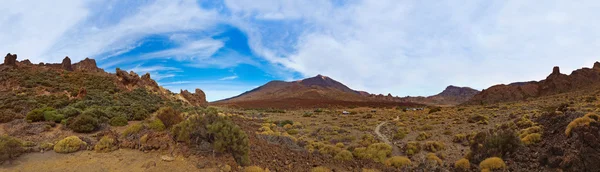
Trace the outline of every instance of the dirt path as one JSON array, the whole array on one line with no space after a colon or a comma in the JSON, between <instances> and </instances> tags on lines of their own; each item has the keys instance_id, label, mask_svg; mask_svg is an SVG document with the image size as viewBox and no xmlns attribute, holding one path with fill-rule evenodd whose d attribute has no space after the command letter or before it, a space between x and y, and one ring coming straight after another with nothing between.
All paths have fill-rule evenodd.
<instances>
[{"instance_id":1,"label":"dirt path","mask_svg":"<svg viewBox=\"0 0 600 172\"><path fill-rule=\"evenodd\" d=\"M376 135L380 138L380 140L389 145L392 146L392 156L397 156L401 155L400 149L396 146L390 142L388 138L380 132L381 127L387 123L388 122L382 122L376 127L374 131Z\"/></svg>"}]
</instances>

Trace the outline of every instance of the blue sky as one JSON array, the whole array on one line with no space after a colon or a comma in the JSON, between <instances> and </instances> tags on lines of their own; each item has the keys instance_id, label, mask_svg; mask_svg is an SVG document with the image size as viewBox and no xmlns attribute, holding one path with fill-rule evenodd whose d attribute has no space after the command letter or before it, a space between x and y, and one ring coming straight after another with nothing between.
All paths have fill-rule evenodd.
<instances>
[{"instance_id":1,"label":"blue sky","mask_svg":"<svg viewBox=\"0 0 600 172\"><path fill-rule=\"evenodd\" d=\"M89 57L97 59L99 66L110 72L117 67L142 74L147 72L162 85L174 92L184 89L202 88L210 101L234 96L273 80L295 80L322 74L338 80L352 88L378 94L392 93L399 96L432 95L439 92L448 85L469 86L480 90L496 84L543 79L554 66L560 66L564 74L578 68L591 66L598 58L600 43L600 24L595 20L600 14L600 2L587 0L571 3L567 1L547 1L493 0L489 1L443 0L408 1L404 0L292 0L288 1L274 0L148 0L144 1L88 0L29 1L5 0L0 7L0 52L18 53L20 59L29 59L35 62L58 62L67 55L76 61Z\"/></svg>"}]
</instances>

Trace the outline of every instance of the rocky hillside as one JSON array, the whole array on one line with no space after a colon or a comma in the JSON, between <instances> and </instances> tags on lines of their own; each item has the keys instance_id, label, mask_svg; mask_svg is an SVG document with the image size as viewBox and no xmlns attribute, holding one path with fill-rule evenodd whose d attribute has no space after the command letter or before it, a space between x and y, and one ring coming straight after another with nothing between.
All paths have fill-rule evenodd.
<instances>
[{"instance_id":1,"label":"rocky hillside","mask_svg":"<svg viewBox=\"0 0 600 172\"><path fill-rule=\"evenodd\" d=\"M401 98L406 101L424 104L431 105L457 105L465 102L472 98L475 95L479 93L479 91L468 87L459 87L451 85L444 90L440 93L432 96L424 97L407 97Z\"/></svg>"},{"instance_id":2,"label":"rocky hillside","mask_svg":"<svg viewBox=\"0 0 600 172\"><path fill-rule=\"evenodd\" d=\"M480 93L476 95L469 101L465 104L486 104L504 102L524 100L530 98L550 95L585 89L600 83L600 62L595 62L592 68L584 68L573 71L570 75L560 73L559 67L554 67L552 72L546 79L539 81L524 82L505 85L504 84L496 85L484 90Z\"/></svg>"},{"instance_id":3,"label":"rocky hillside","mask_svg":"<svg viewBox=\"0 0 600 172\"><path fill-rule=\"evenodd\" d=\"M176 102L183 104L199 106L207 106L204 94L199 88L194 94L183 90L181 94L175 94L159 86L147 73L141 76L133 72L127 72L117 68L114 74L106 72L102 69L98 68L94 59L87 58L72 65L70 57L65 57L61 63L46 63L32 64L29 60L17 61L17 54L7 54L3 62L0 66L0 110L2 114L0 122L6 122L16 119L24 118L27 113L34 109L44 108L59 109L78 109L82 111L89 108L104 107L103 111L110 115L105 117L109 119L116 116L122 116L130 120L144 119L147 115L155 111L164 104Z\"/></svg>"}]
</instances>

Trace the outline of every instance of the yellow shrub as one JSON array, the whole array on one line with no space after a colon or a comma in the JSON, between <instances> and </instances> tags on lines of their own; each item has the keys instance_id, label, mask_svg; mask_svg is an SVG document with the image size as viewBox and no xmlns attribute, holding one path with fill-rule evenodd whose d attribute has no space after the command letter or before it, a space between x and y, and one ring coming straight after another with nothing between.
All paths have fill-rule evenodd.
<instances>
[{"instance_id":1,"label":"yellow shrub","mask_svg":"<svg viewBox=\"0 0 600 172\"><path fill-rule=\"evenodd\" d=\"M376 162L384 162L386 158L390 155L391 155L392 149L393 148L389 145L384 143L375 143L366 148L356 148L354 151L355 156L362 159L371 159L375 161Z\"/></svg>"},{"instance_id":2,"label":"yellow shrub","mask_svg":"<svg viewBox=\"0 0 600 172\"><path fill-rule=\"evenodd\" d=\"M282 127L287 130L292 128L293 126L290 124L286 124Z\"/></svg>"},{"instance_id":3,"label":"yellow shrub","mask_svg":"<svg viewBox=\"0 0 600 172\"><path fill-rule=\"evenodd\" d=\"M319 153L325 155L325 154L329 154L329 155L333 156L337 155L340 151L342 151L341 149L332 145L327 145L323 146L323 147L319 149Z\"/></svg>"},{"instance_id":4,"label":"yellow shrub","mask_svg":"<svg viewBox=\"0 0 600 172\"><path fill-rule=\"evenodd\" d=\"M445 145L441 142L433 141L427 141L425 144L424 149L431 152L435 152L440 151L445 149Z\"/></svg>"},{"instance_id":5,"label":"yellow shrub","mask_svg":"<svg viewBox=\"0 0 600 172\"><path fill-rule=\"evenodd\" d=\"M598 122L596 121L600 118L599 117L598 115L589 113L582 117L574 119L574 120L569 123L565 131L566 136L570 136L571 130L577 127L584 126L590 126L588 125L592 122Z\"/></svg>"},{"instance_id":6,"label":"yellow shrub","mask_svg":"<svg viewBox=\"0 0 600 172\"><path fill-rule=\"evenodd\" d=\"M362 172L379 172L379 170L375 169L364 169L363 167Z\"/></svg>"},{"instance_id":7,"label":"yellow shrub","mask_svg":"<svg viewBox=\"0 0 600 172\"><path fill-rule=\"evenodd\" d=\"M262 167L254 166L248 166L250 167L245 167L244 170L244 172L264 172L266 171L261 168Z\"/></svg>"},{"instance_id":8,"label":"yellow shrub","mask_svg":"<svg viewBox=\"0 0 600 172\"><path fill-rule=\"evenodd\" d=\"M537 133L532 133L534 134L530 134L521 139L521 140L525 145L529 145L537 143L541 141L541 134Z\"/></svg>"},{"instance_id":9,"label":"yellow shrub","mask_svg":"<svg viewBox=\"0 0 600 172\"><path fill-rule=\"evenodd\" d=\"M125 129L122 134L123 137L126 137L130 135L139 133L143 128L144 126L141 124L135 124L133 125L132 125Z\"/></svg>"},{"instance_id":10,"label":"yellow shrub","mask_svg":"<svg viewBox=\"0 0 600 172\"><path fill-rule=\"evenodd\" d=\"M407 167L411 165L412 162L407 157L399 156L395 156L386 160L384 164L387 166L399 168Z\"/></svg>"},{"instance_id":11,"label":"yellow shrub","mask_svg":"<svg viewBox=\"0 0 600 172\"><path fill-rule=\"evenodd\" d=\"M405 149L405 153L410 156L411 156L420 152L421 148L421 145L417 142L407 142Z\"/></svg>"},{"instance_id":12,"label":"yellow shrub","mask_svg":"<svg viewBox=\"0 0 600 172\"><path fill-rule=\"evenodd\" d=\"M336 147L340 148L344 148L345 147L344 143L340 142L336 144Z\"/></svg>"},{"instance_id":13,"label":"yellow shrub","mask_svg":"<svg viewBox=\"0 0 600 172\"><path fill-rule=\"evenodd\" d=\"M339 152L334 158L334 159L339 160L348 161L353 159L353 156L351 152L347 150L343 150Z\"/></svg>"},{"instance_id":14,"label":"yellow shrub","mask_svg":"<svg viewBox=\"0 0 600 172\"><path fill-rule=\"evenodd\" d=\"M427 161L427 162L431 164L442 165L443 161L438 157L437 156L436 154L432 153L428 153L426 157Z\"/></svg>"},{"instance_id":15,"label":"yellow shrub","mask_svg":"<svg viewBox=\"0 0 600 172\"><path fill-rule=\"evenodd\" d=\"M455 170L456 169L463 171L467 171L469 170L471 165L470 164L469 160L464 158L461 159L454 163Z\"/></svg>"},{"instance_id":16,"label":"yellow shrub","mask_svg":"<svg viewBox=\"0 0 600 172\"><path fill-rule=\"evenodd\" d=\"M428 139L430 136L431 138L431 135L425 132L421 132L416 139L418 141L422 141Z\"/></svg>"},{"instance_id":17,"label":"yellow shrub","mask_svg":"<svg viewBox=\"0 0 600 172\"><path fill-rule=\"evenodd\" d=\"M506 165L502 159L497 157L490 157L492 158L488 158L481 162L479 166L483 171L483 169L492 170L505 169L506 167Z\"/></svg>"},{"instance_id":18,"label":"yellow shrub","mask_svg":"<svg viewBox=\"0 0 600 172\"><path fill-rule=\"evenodd\" d=\"M325 167L321 166L317 167L316 167L312 169L311 168L311 172L331 172L331 170Z\"/></svg>"},{"instance_id":19,"label":"yellow shrub","mask_svg":"<svg viewBox=\"0 0 600 172\"><path fill-rule=\"evenodd\" d=\"M71 136L59 141L55 146L54 144L54 151L58 153L70 153L75 152L81 149L87 145L88 144L84 142L76 136Z\"/></svg>"},{"instance_id":20,"label":"yellow shrub","mask_svg":"<svg viewBox=\"0 0 600 172\"><path fill-rule=\"evenodd\" d=\"M98 143L94 146L94 150L97 152L110 152L118 149L118 146L115 139L111 137L107 136L103 136Z\"/></svg>"},{"instance_id":21,"label":"yellow shrub","mask_svg":"<svg viewBox=\"0 0 600 172\"><path fill-rule=\"evenodd\" d=\"M458 143L460 143L466 140L467 140L467 135L463 134L456 134L453 138L453 142Z\"/></svg>"}]
</instances>

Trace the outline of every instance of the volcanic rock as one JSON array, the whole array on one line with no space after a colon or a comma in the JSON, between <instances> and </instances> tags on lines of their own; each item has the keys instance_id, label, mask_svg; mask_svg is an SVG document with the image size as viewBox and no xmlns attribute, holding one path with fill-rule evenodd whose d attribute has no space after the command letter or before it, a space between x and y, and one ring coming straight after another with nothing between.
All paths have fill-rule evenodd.
<instances>
[{"instance_id":1,"label":"volcanic rock","mask_svg":"<svg viewBox=\"0 0 600 172\"><path fill-rule=\"evenodd\" d=\"M68 71L73 71L73 68L71 62L71 60L68 56L64 58L61 64L63 68L64 69Z\"/></svg>"},{"instance_id":2,"label":"volcanic rock","mask_svg":"<svg viewBox=\"0 0 600 172\"><path fill-rule=\"evenodd\" d=\"M197 106L201 106L206 107L208 104L207 100L206 102L206 97L204 92L200 89L196 89L195 92L196 93L190 93L189 91L185 90L181 90L180 92L181 96L185 98L190 104Z\"/></svg>"},{"instance_id":3,"label":"volcanic rock","mask_svg":"<svg viewBox=\"0 0 600 172\"><path fill-rule=\"evenodd\" d=\"M12 66L16 66L16 62L17 56L16 54L12 54L8 53L5 57L4 61L4 65Z\"/></svg>"},{"instance_id":4,"label":"volcanic rock","mask_svg":"<svg viewBox=\"0 0 600 172\"><path fill-rule=\"evenodd\" d=\"M79 71L96 72L102 72L105 71L97 67L96 61L93 59L87 58L85 59L72 65L74 70Z\"/></svg>"}]
</instances>

